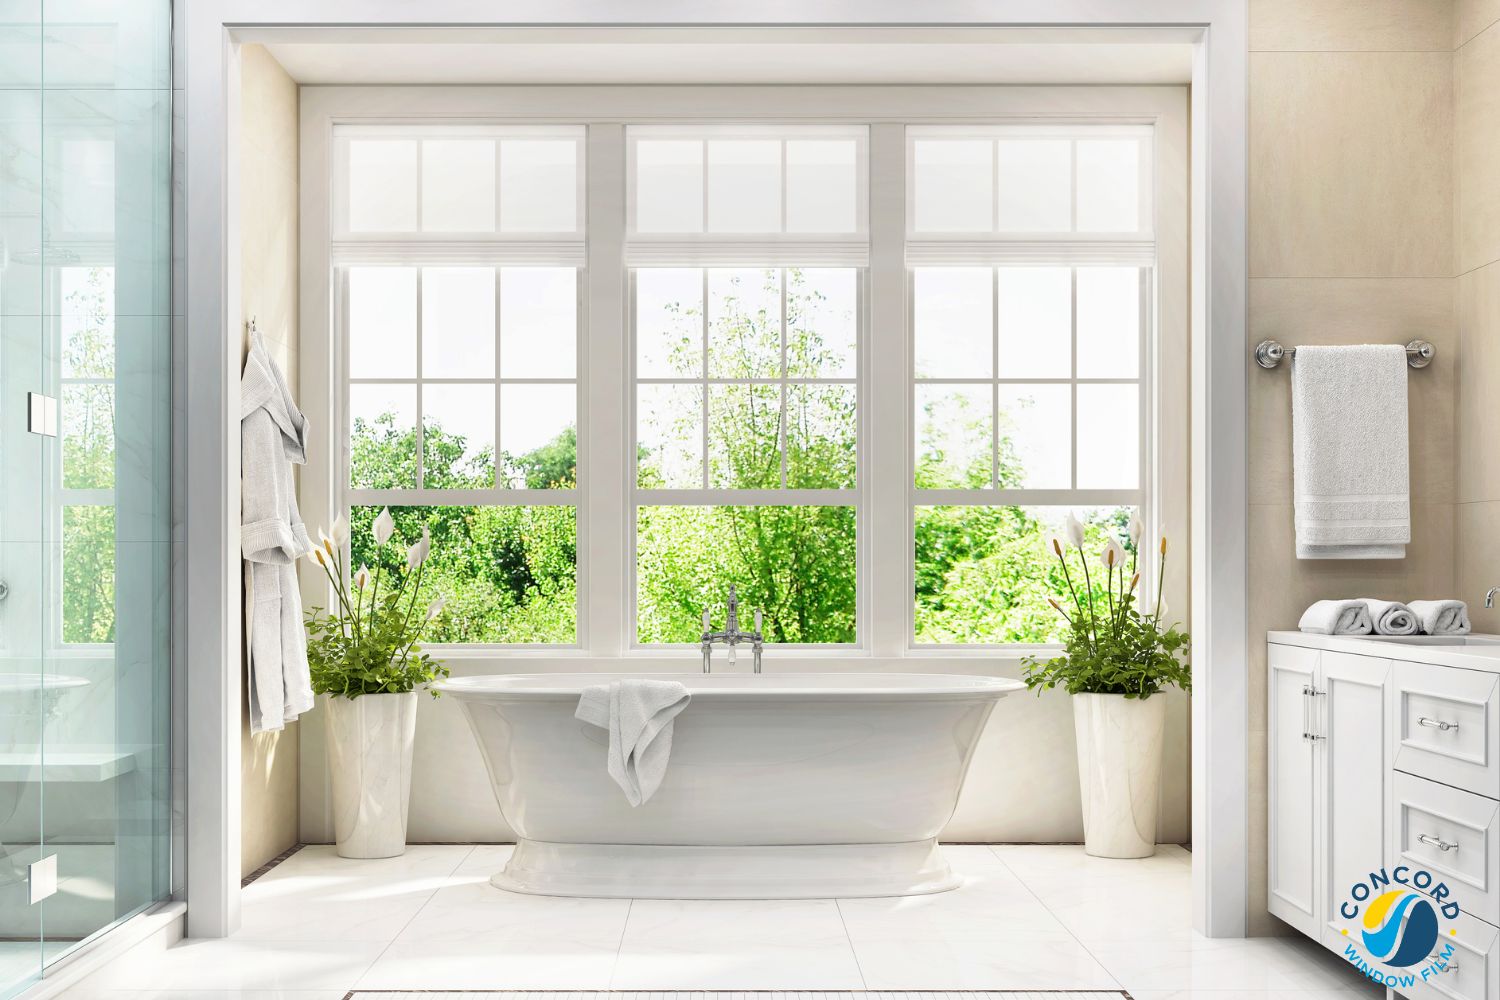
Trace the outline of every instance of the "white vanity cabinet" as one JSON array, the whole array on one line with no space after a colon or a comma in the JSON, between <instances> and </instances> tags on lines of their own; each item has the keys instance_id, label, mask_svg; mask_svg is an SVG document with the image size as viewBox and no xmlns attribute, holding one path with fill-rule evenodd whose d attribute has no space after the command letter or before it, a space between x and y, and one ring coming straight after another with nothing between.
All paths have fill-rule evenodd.
<instances>
[{"instance_id":1,"label":"white vanity cabinet","mask_svg":"<svg viewBox=\"0 0 1500 1000\"><path fill-rule=\"evenodd\" d=\"M1411 1000L1500 1000L1500 645L1467 651L1465 646L1272 633L1268 649L1268 907L1273 914L1342 956L1354 929L1338 913L1352 886L1381 868L1405 864L1428 869L1450 886L1463 911L1456 921L1444 921L1457 952L1448 970L1429 982L1390 993Z\"/></svg>"},{"instance_id":2,"label":"white vanity cabinet","mask_svg":"<svg viewBox=\"0 0 1500 1000\"><path fill-rule=\"evenodd\" d=\"M1268 899L1271 912L1314 939L1342 953L1342 925L1336 909L1350 885L1386 856L1386 806L1389 781L1386 753L1386 681L1392 662L1386 658L1271 644L1268 659L1268 821Z\"/></svg>"}]
</instances>

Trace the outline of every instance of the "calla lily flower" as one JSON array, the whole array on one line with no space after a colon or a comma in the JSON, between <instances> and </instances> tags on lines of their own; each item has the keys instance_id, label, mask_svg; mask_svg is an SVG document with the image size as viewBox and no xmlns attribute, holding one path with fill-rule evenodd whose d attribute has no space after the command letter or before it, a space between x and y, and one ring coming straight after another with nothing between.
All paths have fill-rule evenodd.
<instances>
[{"instance_id":1,"label":"calla lily flower","mask_svg":"<svg viewBox=\"0 0 1500 1000\"><path fill-rule=\"evenodd\" d=\"M1138 514L1133 514L1130 519L1128 525L1128 536L1132 542L1138 544L1144 532L1144 525Z\"/></svg>"},{"instance_id":2,"label":"calla lily flower","mask_svg":"<svg viewBox=\"0 0 1500 1000\"><path fill-rule=\"evenodd\" d=\"M340 549L348 541L350 536L349 523L344 515L340 514L333 523L331 530L331 538L334 545Z\"/></svg>"},{"instance_id":3,"label":"calla lily flower","mask_svg":"<svg viewBox=\"0 0 1500 1000\"><path fill-rule=\"evenodd\" d=\"M380 513L373 523L372 534L377 546L383 546L388 542L394 531L394 521L387 506Z\"/></svg>"},{"instance_id":4,"label":"calla lily flower","mask_svg":"<svg viewBox=\"0 0 1500 1000\"><path fill-rule=\"evenodd\" d=\"M1084 543L1084 526L1071 512L1066 517L1064 523L1064 532L1067 542L1077 548L1082 548Z\"/></svg>"},{"instance_id":5,"label":"calla lily flower","mask_svg":"<svg viewBox=\"0 0 1500 1000\"><path fill-rule=\"evenodd\" d=\"M362 565L353 577L353 584L355 588L362 591L369 585L371 577L371 572L367 565Z\"/></svg>"},{"instance_id":6,"label":"calla lily flower","mask_svg":"<svg viewBox=\"0 0 1500 1000\"><path fill-rule=\"evenodd\" d=\"M430 552L431 542L429 529L424 526L421 538L418 542L409 547L407 557L407 570L413 570L424 563Z\"/></svg>"},{"instance_id":7,"label":"calla lily flower","mask_svg":"<svg viewBox=\"0 0 1500 1000\"><path fill-rule=\"evenodd\" d=\"M426 620L431 621L440 613L445 604L445 600L442 596L430 603L427 611Z\"/></svg>"},{"instance_id":8,"label":"calla lily flower","mask_svg":"<svg viewBox=\"0 0 1500 1000\"><path fill-rule=\"evenodd\" d=\"M1125 552L1114 538L1109 538L1101 554L1101 562L1107 569L1112 570L1116 567L1123 565Z\"/></svg>"}]
</instances>

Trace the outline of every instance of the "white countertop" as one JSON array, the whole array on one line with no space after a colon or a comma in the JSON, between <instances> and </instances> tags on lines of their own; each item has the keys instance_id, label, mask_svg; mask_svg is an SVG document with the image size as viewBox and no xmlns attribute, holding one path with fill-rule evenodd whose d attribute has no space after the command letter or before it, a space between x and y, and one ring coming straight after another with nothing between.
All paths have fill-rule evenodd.
<instances>
[{"instance_id":1,"label":"white countertop","mask_svg":"<svg viewBox=\"0 0 1500 1000\"><path fill-rule=\"evenodd\" d=\"M1377 635L1335 636L1288 630L1268 632L1268 639L1271 643L1451 666L1500 674L1500 635L1472 634L1464 636L1381 636Z\"/></svg>"}]
</instances>

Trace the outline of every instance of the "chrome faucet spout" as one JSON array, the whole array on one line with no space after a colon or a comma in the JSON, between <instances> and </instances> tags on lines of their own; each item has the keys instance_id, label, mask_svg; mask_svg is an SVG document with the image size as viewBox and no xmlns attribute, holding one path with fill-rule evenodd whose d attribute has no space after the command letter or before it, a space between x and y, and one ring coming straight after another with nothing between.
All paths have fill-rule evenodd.
<instances>
[{"instance_id":1,"label":"chrome faucet spout","mask_svg":"<svg viewBox=\"0 0 1500 1000\"><path fill-rule=\"evenodd\" d=\"M1483 606L1487 609L1494 608L1494 600L1497 593L1500 593L1500 587L1491 587L1486 593Z\"/></svg>"},{"instance_id":2,"label":"chrome faucet spout","mask_svg":"<svg viewBox=\"0 0 1500 1000\"><path fill-rule=\"evenodd\" d=\"M703 612L703 631L700 638L704 674L711 672L712 649L715 644L727 646L729 664L733 666L736 661L737 645L748 642L752 648L754 673L761 673L761 661L763 641L761 630L762 613L759 609L754 612L755 626L754 631L744 631L739 627L737 589L731 584L726 605L726 618L724 630L713 631L710 613L706 608Z\"/></svg>"}]
</instances>

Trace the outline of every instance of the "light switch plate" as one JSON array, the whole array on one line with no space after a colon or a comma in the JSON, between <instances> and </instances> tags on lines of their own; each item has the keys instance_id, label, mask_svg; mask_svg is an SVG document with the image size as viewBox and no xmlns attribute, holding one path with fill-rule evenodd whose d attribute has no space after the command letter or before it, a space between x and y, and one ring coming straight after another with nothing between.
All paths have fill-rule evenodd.
<instances>
[{"instance_id":1,"label":"light switch plate","mask_svg":"<svg viewBox=\"0 0 1500 1000\"><path fill-rule=\"evenodd\" d=\"M41 859L29 865L29 902L32 906L57 892L57 855L53 854Z\"/></svg>"}]
</instances>

